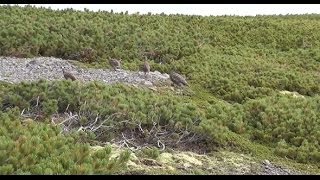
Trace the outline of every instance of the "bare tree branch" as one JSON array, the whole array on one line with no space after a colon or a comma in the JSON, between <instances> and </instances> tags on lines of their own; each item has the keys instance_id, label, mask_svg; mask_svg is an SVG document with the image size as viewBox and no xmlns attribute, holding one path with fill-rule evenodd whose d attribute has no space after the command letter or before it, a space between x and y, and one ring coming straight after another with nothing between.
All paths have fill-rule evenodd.
<instances>
[{"instance_id":1,"label":"bare tree branch","mask_svg":"<svg viewBox=\"0 0 320 180\"><path fill-rule=\"evenodd\" d=\"M96 117L94 122L93 123L88 126L91 127L96 123L99 118L99 112Z\"/></svg>"},{"instance_id":2,"label":"bare tree branch","mask_svg":"<svg viewBox=\"0 0 320 180\"><path fill-rule=\"evenodd\" d=\"M24 108L21 113L20 115L22 116L25 110L25 108Z\"/></svg>"},{"instance_id":3,"label":"bare tree branch","mask_svg":"<svg viewBox=\"0 0 320 180\"><path fill-rule=\"evenodd\" d=\"M70 105L71 104L68 104L66 109L65 110L66 113L68 109Z\"/></svg>"},{"instance_id":4,"label":"bare tree branch","mask_svg":"<svg viewBox=\"0 0 320 180\"><path fill-rule=\"evenodd\" d=\"M39 95L37 98L36 107L38 107L39 103Z\"/></svg>"},{"instance_id":5,"label":"bare tree branch","mask_svg":"<svg viewBox=\"0 0 320 180\"><path fill-rule=\"evenodd\" d=\"M57 125L65 124L64 123L76 117L78 117L78 115L74 115L66 119Z\"/></svg>"},{"instance_id":6,"label":"bare tree branch","mask_svg":"<svg viewBox=\"0 0 320 180\"><path fill-rule=\"evenodd\" d=\"M165 150L165 144L160 141L160 140L157 141L157 144L159 148L162 146L162 148L161 151ZM162 145L160 146L160 145Z\"/></svg>"}]
</instances>

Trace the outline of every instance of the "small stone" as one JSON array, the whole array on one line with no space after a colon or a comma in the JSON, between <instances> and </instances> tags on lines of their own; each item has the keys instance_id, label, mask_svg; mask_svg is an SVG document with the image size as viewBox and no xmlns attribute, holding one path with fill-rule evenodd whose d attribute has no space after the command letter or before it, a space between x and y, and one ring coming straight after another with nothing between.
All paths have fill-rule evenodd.
<instances>
[{"instance_id":1,"label":"small stone","mask_svg":"<svg viewBox=\"0 0 320 180\"><path fill-rule=\"evenodd\" d=\"M270 161L266 160L265 159L263 163L267 165L271 165Z\"/></svg>"},{"instance_id":2,"label":"small stone","mask_svg":"<svg viewBox=\"0 0 320 180\"><path fill-rule=\"evenodd\" d=\"M153 73L154 75L158 75L161 76L162 74L158 71L154 71Z\"/></svg>"},{"instance_id":3,"label":"small stone","mask_svg":"<svg viewBox=\"0 0 320 180\"><path fill-rule=\"evenodd\" d=\"M148 88L154 91L157 91L157 88L155 87L150 87Z\"/></svg>"},{"instance_id":4,"label":"small stone","mask_svg":"<svg viewBox=\"0 0 320 180\"><path fill-rule=\"evenodd\" d=\"M170 171L175 171L175 168L171 166L167 166L166 168Z\"/></svg>"},{"instance_id":5,"label":"small stone","mask_svg":"<svg viewBox=\"0 0 320 180\"><path fill-rule=\"evenodd\" d=\"M153 84L149 81L145 81L144 84L148 86L152 86Z\"/></svg>"},{"instance_id":6,"label":"small stone","mask_svg":"<svg viewBox=\"0 0 320 180\"><path fill-rule=\"evenodd\" d=\"M185 168L191 168L193 166L191 164L187 162L188 163L184 163L183 166Z\"/></svg>"},{"instance_id":7,"label":"small stone","mask_svg":"<svg viewBox=\"0 0 320 180\"><path fill-rule=\"evenodd\" d=\"M166 74L161 75L166 78L170 78L169 74L168 74L164 73Z\"/></svg>"}]
</instances>

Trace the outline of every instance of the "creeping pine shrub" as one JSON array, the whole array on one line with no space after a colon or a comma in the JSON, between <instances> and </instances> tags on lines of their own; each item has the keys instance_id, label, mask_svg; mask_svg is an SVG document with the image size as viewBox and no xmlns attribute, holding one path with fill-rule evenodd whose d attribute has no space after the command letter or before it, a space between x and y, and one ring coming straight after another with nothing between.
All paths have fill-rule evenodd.
<instances>
[{"instance_id":1,"label":"creeping pine shrub","mask_svg":"<svg viewBox=\"0 0 320 180\"><path fill-rule=\"evenodd\" d=\"M154 122L163 125L169 125L177 131L196 126L199 133L209 134L217 141L225 144L229 130L240 135L275 149L277 154L304 162L318 161L319 157L318 107L320 90L319 83L319 63L320 27L319 14L247 17L207 17L176 15L156 15L122 14L111 12L81 12L70 9L58 11L34 7L0 6L0 27L7 27L0 29L0 55L22 57L45 56L63 57L97 65L104 68L108 65L106 59L112 58L123 59L123 69L137 70L144 55L148 59L154 71L167 72L174 69L186 76L189 83L224 101L223 103L214 102L209 107L200 107L196 102L171 95L156 95L150 92L120 85L107 86L97 83L82 85L66 81L57 82L23 83L18 85L0 84L0 109L11 117L10 109L18 108L20 112L24 109L48 119L53 113L76 112L81 116L80 125L85 126L92 123L97 118L98 123L105 121L105 126L110 127L124 120L140 123L145 128L151 128ZM281 90L295 91L309 98L297 99L276 96ZM133 124L117 124L117 128L135 128ZM208 100L203 98L201 103ZM50 168L45 171L51 173ZM195 92L198 97L201 93Z\"/></svg>"},{"instance_id":2,"label":"creeping pine shrub","mask_svg":"<svg viewBox=\"0 0 320 180\"><path fill-rule=\"evenodd\" d=\"M24 83L10 86L5 90L7 95L1 102L9 108L17 107L21 111L24 109L30 109L31 113L42 114L48 118L52 115L58 113L71 112L80 116L79 122L79 126L86 126L95 123L99 124L104 122L104 128L113 127L115 131L125 128L133 129L138 128L137 124L141 124L142 128L151 129L155 122L161 126L167 126L168 130L182 131L187 125L191 131L195 121L201 122L204 117L204 113L193 103L190 100L177 97L170 93L161 95L154 94L149 90L144 90L120 84L110 85L105 85L98 82L94 82L80 85L76 82L64 81L49 82L43 81ZM107 133L102 134L99 138L105 138L109 137L111 133L108 129Z\"/></svg>"},{"instance_id":3,"label":"creeping pine shrub","mask_svg":"<svg viewBox=\"0 0 320 180\"><path fill-rule=\"evenodd\" d=\"M123 59L123 68L137 70L143 56L147 57L154 70L167 73L174 68L181 73L186 75L191 84L199 84L216 96L229 102L243 103L250 99L255 99L271 95L276 90L283 90L296 91L304 95L312 96L320 93L317 74L319 67L319 54L320 24L317 20L319 15L264 16L256 17L202 17L178 15L132 15L109 12L78 12L71 9L58 11L35 7L1 6L0 13L0 27L7 27L0 30L0 56L47 56L62 57L107 67L106 59L111 58ZM33 18L37 16L37 22Z\"/></svg>"},{"instance_id":4,"label":"creeping pine shrub","mask_svg":"<svg viewBox=\"0 0 320 180\"><path fill-rule=\"evenodd\" d=\"M155 147L151 147L153 148L143 148L141 153L143 157L144 156L145 156L152 159L157 159L159 157L160 153L159 149Z\"/></svg>"},{"instance_id":5,"label":"creeping pine shrub","mask_svg":"<svg viewBox=\"0 0 320 180\"><path fill-rule=\"evenodd\" d=\"M89 139L106 140L114 137L125 128L133 129L137 128L137 124L141 123L142 128L151 129L155 122L177 132L182 132L187 128L191 132L206 136L213 145L221 145L225 146L237 144L229 141L229 130L257 142L274 148L276 154L294 159L300 162L319 162L319 145L318 141L320 137L318 121L318 105L320 101L318 96L310 98L296 98L289 95L275 95L259 99L249 100L243 104L228 104L222 101L214 100L201 109L191 100L173 95L169 93L160 95L150 91L119 84L113 85L107 85L97 82L80 85L75 82L65 81L50 82L40 81L39 82L25 83L10 85L3 89L2 109L13 119L17 118L22 110L29 107L35 112L39 111L48 117L55 113L62 113L68 111L80 114L79 127L94 123L98 115L98 123L104 122L105 128L114 127L113 132L94 134L89 134ZM132 123L123 124L124 119ZM37 99L39 99L37 108L35 108Z\"/></svg>"},{"instance_id":6,"label":"creeping pine shrub","mask_svg":"<svg viewBox=\"0 0 320 180\"><path fill-rule=\"evenodd\" d=\"M212 138L221 145L236 145L240 142L230 142L230 131L241 135L253 141L272 148L276 155L293 159L299 162L306 163L319 163L320 148L319 143L320 134L319 131L319 124L318 120L320 116L319 111L319 104L320 100L319 96L311 97L294 97L291 95L284 95L280 94L259 99L247 101L245 104L237 104L229 105L219 102L212 103L206 107L206 117L200 124L200 132L204 132L211 135Z\"/></svg>"},{"instance_id":7,"label":"creeping pine shrub","mask_svg":"<svg viewBox=\"0 0 320 180\"><path fill-rule=\"evenodd\" d=\"M312 98L296 98L289 95L279 95L257 100L248 101L244 106L245 115L243 119L247 126L248 132L252 140L275 147L275 151L278 155L295 159L300 162L319 162L320 148L319 141L320 137L319 126L319 120L320 116L319 111L319 104L320 100L319 96Z\"/></svg>"},{"instance_id":8,"label":"creeping pine shrub","mask_svg":"<svg viewBox=\"0 0 320 180\"><path fill-rule=\"evenodd\" d=\"M97 151L93 152L88 144L81 144L77 142L75 138L70 135L64 135L60 134L60 129L48 124L34 122L25 124L21 122L19 118L18 109L16 109L6 113L0 112L0 174L109 174L116 173L124 169L126 163L129 158L130 154L129 152L122 152L118 158L110 158L112 152L110 147L106 147Z\"/></svg>"}]
</instances>

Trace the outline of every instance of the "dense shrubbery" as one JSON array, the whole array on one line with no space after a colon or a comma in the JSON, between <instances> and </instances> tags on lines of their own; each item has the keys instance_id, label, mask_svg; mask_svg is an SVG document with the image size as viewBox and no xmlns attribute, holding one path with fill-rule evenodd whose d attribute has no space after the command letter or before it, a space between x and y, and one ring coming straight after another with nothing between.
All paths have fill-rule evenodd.
<instances>
[{"instance_id":1,"label":"dense shrubbery","mask_svg":"<svg viewBox=\"0 0 320 180\"><path fill-rule=\"evenodd\" d=\"M124 152L117 158L110 158L111 152L111 148L107 147L94 152L90 150L88 144L77 143L77 134L67 135L60 134L60 129L48 124L33 122L22 123L20 120L20 114L18 109L14 108L5 113L0 112L0 152L0 174L108 174L115 173L124 169L123 165L124 165L130 156L129 152Z\"/></svg>"},{"instance_id":2,"label":"dense shrubbery","mask_svg":"<svg viewBox=\"0 0 320 180\"><path fill-rule=\"evenodd\" d=\"M320 53L319 55L320 33L316 30L320 28L319 15L239 17L208 17L173 15L129 15L106 12L84 12L69 10L71 9L58 11L28 7L26 8L2 6L0 13L0 24L2 28L0 32L0 55L31 56L51 56L69 58L85 62L98 63L102 66L108 66L106 59L111 58L122 58L125 68L137 70L145 54L152 63L152 69L167 72L172 69L176 69L187 76L192 82L201 84L215 95L228 101L242 103L249 99L261 97L269 95L276 89L295 91L305 95L319 94L318 80L315 74L319 68Z\"/></svg>"},{"instance_id":3,"label":"dense shrubbery","mask_svg":"<svg viewBox=\"0 0 320 180\"><path fill-rule=\"evenodd\" d=\"M320 100L319 96L312 98L295 98L288 96L272 96L274 97L269 97L259 100L252 100L244 105L245 116L243 118L244 123L247 124L247 128L250 133L251 139L260 141L264 144L275 146L276 151L279 155L286 156L293 159L296 159L301 162L306 162L311 161L316 162L320 162L320 146L319 142L320 138L320 127L319 120L320 116L319 111L319 104Z\"/></svg>"},{"instance_id":4,"label":"dense shrubbery","mask_svg":"<svg viewBox=\"0 0 320 180\"><path fill-rule=\"evenodd\" d=\"M123 127L118 123L125 120L137 124L141 123L142 127L152 127L152 123L158 123L162 125L169 125L169 128L179 130L183 129L188 126L191 132L208 135L212 142L222 145L228 145L228 131L232 131L238 134L247 136L252 140L269 146L276 149L276 153L280 155L289 157L304 162L319 162L319 152L320 148L318 142L320 137L318 121L319 115L319 109L318 104L320 100L318 96L311 98L296 98L286 95L276 95L256 100L250 100L243 104L229 104L216 100L206 104L204 109L200 109L198 105L187 98L177 97L170 93L162 94L156 94L149 90L143 90L133 87L117 84L119 85L108 86L95 82L88 84L80 84L76 82L66 81L59 81L53 82L42 81L31 83L23 83L16 85L10 85L0 90L5 94L1 104L3 112L15 108L19 108L20 112L24 109L28 109L27 111L42 115L43 119L47 118L56 113L63 113L67 110L81 115L82 120L80 125L84 126L92 123L98 115L101 122L114 114L118 114L113 118L105 122L104 125L109 126L116 125L118 130L123 130L123 128L138 128L135 125L131 126L125 123ZM115 131L107 132L97 140L108 140L118 134Z\"/></svg>"},{"instance_id":5,"label":"dense shrubbery","mask_svg":"<svg viewBox=\"0 0 320 180\"><path fill-rule=\"evenodd\" d=\"M152 70L166 72L175 69L186 76L193 89L197 88L195 97L201 97L201 92L210 92L210 97L214 96L225 101L202 98L197 99L177 96L167 93L162 95L124 85L106 86L96 82L85 85L67 81L56 82L24 83L16 85L0 85L0 108L10 116L9 110L17 107L21 111L35 112L43 119L49 119L52 114L68 111L81 114L83 118L80 125L85 125L93 121L98 115L102 121L114 114L118 114L113 120L107 122L107 126L126 120L140 123L147 128L155 122L176 129L191 127L190 131L211 136L213 141L225 145L230 144L228 134L232 131L244 137L274 149L276 154L303 162L319 163L319 110L318 106L320 90L319 84L320 48L319 15L238 17L207 17L172 15L129 15L104 12L83 12L70 10L56 11L45 9L13 7L0 7L0 51L0 55L9 55L21 57L40 56L51 56L69 58L101 66L107 66L107 58L121 58L126 69L137 70L146 55L151 62ZM297 91L308 98L294 98L278 94L279 90ZM7 173L34 173L28 170L17 172L22 167L12 167L8 164ZM15 126L27 128L16 122ZM50 128L45 125L39 125L40 129L45 127ZM18 118L12 115L11 119Z\"/></svg>"},{"instance_id":6,"label":"dense shrubbery","mask_svg":"<svg viewBox=\"0 0 320 180\"><path fill-rule=\"evenodd\" d=\"M248 138L253 141L274 148L275 153L283 157L287 157L304 163L309 162L319 163L320 151L320 146L319 142L320 136L319 117L320 119L319 108L319 104L320 100L319 96L303 98L304 97L294 97L291 95L279 95L279 94L255 100L249 100L244 104L226 105L217 102L213 105L209 106L206 112L206 120L203 121L205 129L223 144L230 143L228 140L227 130L221 131L225 127L234 132Z\"/></svg>"},{"instance_id":7,"label":"dense shrubbery","mask_svg":"<svg viewBox=\"0 0 320 180\"><path fill-rule=\"evenodd\" d=\"M107 86L102 83L94 82L87 84L79 84L78 82L64 81L49 82L45 81L30 83L23 83L12 86L3 91L6 95L2 101L3 108L17 107L21 110L28 109L41 115L45 118L55 113L74 112L80 114L90 122L94 120L99 115L100 119L105 119L114 114L118 114L114 121L128 120L146 125L151 124L155 122L163 125L170 124L173 126L179 121L183 126L192 124L195 121L201 121L204 115L198 109L191 101L176 97L171 94L159 95L155 94L150 90L140 90L137 88L119 84L112 86Z\"/></svg>"}]
</instances>

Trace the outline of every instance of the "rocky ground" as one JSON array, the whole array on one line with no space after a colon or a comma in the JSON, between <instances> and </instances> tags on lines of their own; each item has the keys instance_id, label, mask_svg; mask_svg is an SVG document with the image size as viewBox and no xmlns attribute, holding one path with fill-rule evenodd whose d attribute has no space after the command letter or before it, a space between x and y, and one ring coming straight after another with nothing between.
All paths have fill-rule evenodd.
<instances>
[{"instance_id":1,"label":"rocky ground","mask_svg":"<svg viewBox=\"0 0 320 180\"><path fill-rule=\"evenodd\" d=\"M50 57L26 58L0 57L0 81L4 81L12 83L17 83L23 81L34 81L42 79L51 80L60 80L64 79L62 71L62 67L64 67L66 71L71 73L75 76L77 80L85 82L97 80L110 84L118 82L136 85L148 86L149 87L155 86L158 84L166 83L170 83L169 76L168 74L162 74L156 71L146 75L142 72L135 72L124 70L119 70L115 71L112 69L99 69L81 68L76 66L72 64L70 60L64 60L56 58Z\"/></svg>"},{"instance_id":2,"label":"rocky ground","mask_svg":"<svg viewBox=\"0 0 320 180\"><path fill-rule=\"evenodd\" d=\"M298 175L305 174L294 170L291 170L286 167L272 163L267 160L260 162L248 155L226 151L220 151L205 155L187 151L167 151L162 153L156 158L152 158L141 155L139 152L131 152L131 158L128 163L128 169L122 174L137 174L135 175L144 174L187 174L210 175ZM118 156L122 150L113 144L113 152L112 159ZM97 146L93 146L91 150L95 151L103 147Z\"/></svg>"},{"instance_id":3,"label":"rocky ground","mask_svg":"<svg viewBox=\"0 0 320 180\"><path fill-rule=\"evenodd\" d=\"M298 172L290 170L272 163L267 160L263 162L255 162L248 156L227 152L220 152L212 156L206 155L202 155L192 152L179 152L173 151L172 153L166 152L161 153L157 159L144 158L140 158L133 154L132 159L128 164L130 171L124 173L135 174L222 174L256 174L279 175L302 174ZM22 81L36 81L41 79L52 80L60 80L64 79L62 71L62 66L67 71L73 74L79 82L87 82L96 80L110 84L118 82L130 84L138 86L145 86L153 88L161 84L170 85L169 74L162 74L156 71L151 73L146 77L143 72L135 72L124 70L115 71L111 69L99 69L81 68L74 65L73 61L60 59L51 57L25 58L0 57L0 81L14 83L18 83ZM100 148L94 147L95 150Z\"/></svg>"}]
</instances>

